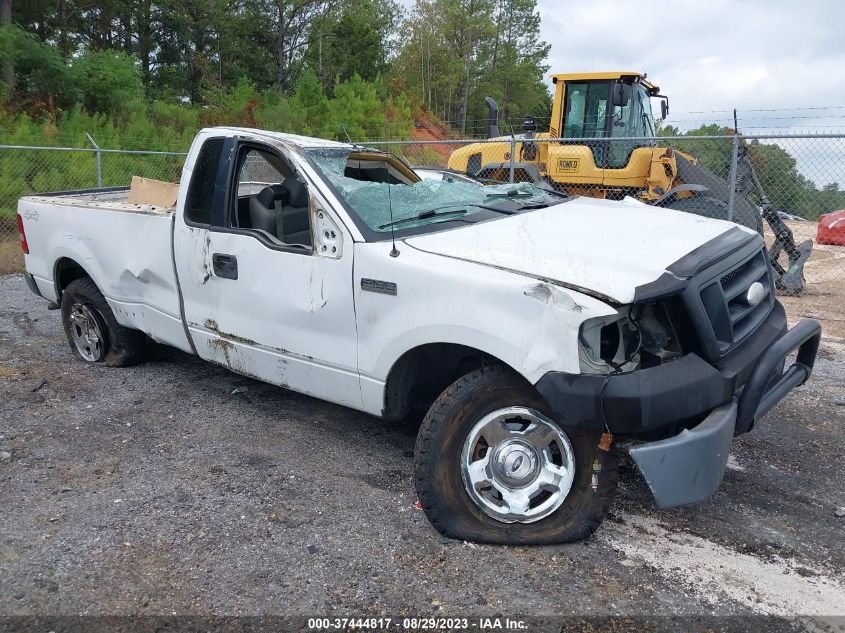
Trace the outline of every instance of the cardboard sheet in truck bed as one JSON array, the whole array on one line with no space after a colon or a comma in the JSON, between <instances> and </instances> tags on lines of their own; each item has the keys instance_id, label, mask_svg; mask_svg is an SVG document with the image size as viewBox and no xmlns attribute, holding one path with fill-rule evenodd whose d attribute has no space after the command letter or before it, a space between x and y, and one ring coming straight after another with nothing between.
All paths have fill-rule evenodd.
<instances>
[{"instance_id":1,"label":"cardboard sheet in truck bed","mask_svg":"<svg viewBox=\"0 0 845 633\"><path fill-rule=\"evenodd\" d=\"M175 183L171 183L137 176L133 176L128 196L128 204L143 204L166 208L172 208L176 206L179 189L179 185Z\"/></svg>"}]
</instances>

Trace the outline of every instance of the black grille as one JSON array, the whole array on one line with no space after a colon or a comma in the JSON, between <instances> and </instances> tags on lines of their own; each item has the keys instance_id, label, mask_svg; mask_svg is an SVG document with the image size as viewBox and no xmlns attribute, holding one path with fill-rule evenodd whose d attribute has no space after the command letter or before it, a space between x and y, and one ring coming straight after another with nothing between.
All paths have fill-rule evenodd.
<instances>
[{"instance_id":1,"label":"black grille","mask_svg":"<svg viewBox=\"0 0 845 633\"><path fill-rule=\"evenodd\" d=\"M740 275L752 265L753 259L752 259L724 275L720 280L722 284L724 284L730 281L739 275Z\"/></svg>"},{"instance_id":2,"label":"black grille","mask_svg":"<svg viewBox=\"0 0 845 633\"><path fill-rule=\"evenodd\" d=\"M725 353L752 333L768 315L774 303L774 299L765 251L759 251L748 259L701 289L700 297L714 332L720 352ZM753 283L761 283L764 293L761 301L755 304L749 303L746 296Z\"/></svg>"}]
</instances>

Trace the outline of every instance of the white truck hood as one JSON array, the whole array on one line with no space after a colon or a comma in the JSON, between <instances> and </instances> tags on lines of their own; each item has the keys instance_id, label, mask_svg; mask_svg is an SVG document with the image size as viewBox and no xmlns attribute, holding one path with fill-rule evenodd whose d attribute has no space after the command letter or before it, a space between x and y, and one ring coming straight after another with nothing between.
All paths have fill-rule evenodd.
<instances>
[{"instance_id":1,"label":"white truck hood","mask_svg":"<svg viewBox=\"0 0 845 633\"><path fill-rule=\"evenodd\" d=\"M737 226L727 221L710 219L683 212L650 206L630 198L619 201L579 198L550 207L452 230L407 238L405 243L422 251L486 265L526 275L603 296L621 303L632 302L637 287L655 280L672 264L699 246Z\"/></svg>"}]
</instances>

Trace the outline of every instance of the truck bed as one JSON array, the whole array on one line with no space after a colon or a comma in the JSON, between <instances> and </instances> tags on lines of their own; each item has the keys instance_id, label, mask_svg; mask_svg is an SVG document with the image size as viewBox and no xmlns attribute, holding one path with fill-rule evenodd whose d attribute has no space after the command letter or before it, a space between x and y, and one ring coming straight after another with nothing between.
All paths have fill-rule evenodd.
<instances>
[{"instance_id":1,"label":"truck bed","mask_svg":"<svg viewBox=\"0 0 845 633\"><path fill-rule=\"evenodd\" d=\"M36 194L23 197L21 201L76 207L133 213L159 215L169 215L175 211L175 207L164 207L147 204L132 204L128 202L129 192L129 187L115 187L113 188L96 189Z\"/></svg>"},{"instance_id":2,"label":"truck bed","mask_svg":"<svg viewBox=\"0 0 845 633\"><path fill-rule=\"evenodd\" d=\"M27 269L43 297L51 301L59 301L56 281L68 268L80 267L92 278L107 300L119 324L143 331L157 340L184 349L190 349L182 327L176 278L173 265L171 237L175 209L128 202L129 187L72 191L27 196L20 199L17 209L25 225L30 252L26 257Z\"/></svg>"}]
</instances>

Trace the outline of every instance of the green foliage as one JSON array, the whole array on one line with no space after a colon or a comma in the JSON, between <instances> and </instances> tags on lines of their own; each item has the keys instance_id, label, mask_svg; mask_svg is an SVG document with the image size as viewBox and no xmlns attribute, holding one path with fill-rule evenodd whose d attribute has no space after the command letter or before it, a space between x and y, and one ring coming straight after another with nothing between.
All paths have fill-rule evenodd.
<instances>
[{"instance_id":1,"label":"green foliage","mask_svg":"<svg viewBox=\"0 0 845 633\"><path fill-rule=\"evenodd\" d=\"M293 124L291 129L297 129L301 134L328 137L334 136L336 129L335 105L331 103L327 97L322 86L314 72L308 69L301 76L296 85L294 95L291 101L300 118L299 125Z\"/></svg>"},{"instance_id":2,"label":"green foliage","mask_svg":"<svg viewBox=\"0 0 845 633\"><path fill-rule=\"evenodd\" d=\"M390 38L396 29L400 9L393 0L349 0L340 4L339 10L320 17L312 27L317 38L317 45L309 48L307 58L308 66L314 70L327 92L332 92L338 80L346 81L356 74L366 81L374 81L388 70L387 61L389 56Z\"/></svg>"},{"instance_id":3,"label":"green foliage","mask_svg":"<svg viewBox=\"0 0 845 633\"><path fill-rule=\"evenodd\" d=\"M57 109L72 105L77 99L77 91L68 68L58 51L47 43L42 43L35 35L25 32L15 25L0 28L0 64L11 63L15 73L15 81L14 94L10 95L14 100L13 106L19 110L47 112L54 116ZM4 85L4 93L12 92Z\"/></svg>"},{"instance_id":4,"label":"green foliage","mask_svg":"<svg viewBox=\"0 0 845 633\"><path fill-rule=\"evenodd\" d=\"M351 138L360 140L379 136L376 127L380 124L385 125L385 117L383 108L377 94L375 85L364 81L359 75L354 74L351 78L336 85L334 104L339 120L343 125Z\"/></svg>"},{"instance_id":5,"label":"green foliage","mask_svg":"<svg viewBox=\"0 0 845 633\"><path fill-rule=\"evenodd\" d=\"M548 111L549 88L543 74L549 68L543 64L550 46L539 38L540 21L536 0L419 0L403 26L403 44L396 59L394 71L401 86L420 104L437 113L459 130L468 134L485 135L487 130L484 96L491 96L499 102L502 123L507 126L510 121L517 130L526 114L541 117Z\"/></svg>"},{"instance_id":6,"label":"green foliage","mask_svg":"<svg viewBox=\"0 0 845 633\"><path fill-rule=\"evenodd\" d=\"M143 90L135 59L125 53L113 51L99 51L89 50L82 56L74 60L71 69L72 76L83 105L89 112L106 113L119 113L125 103L142 98Z\"/></svg>"}]
</instances>

